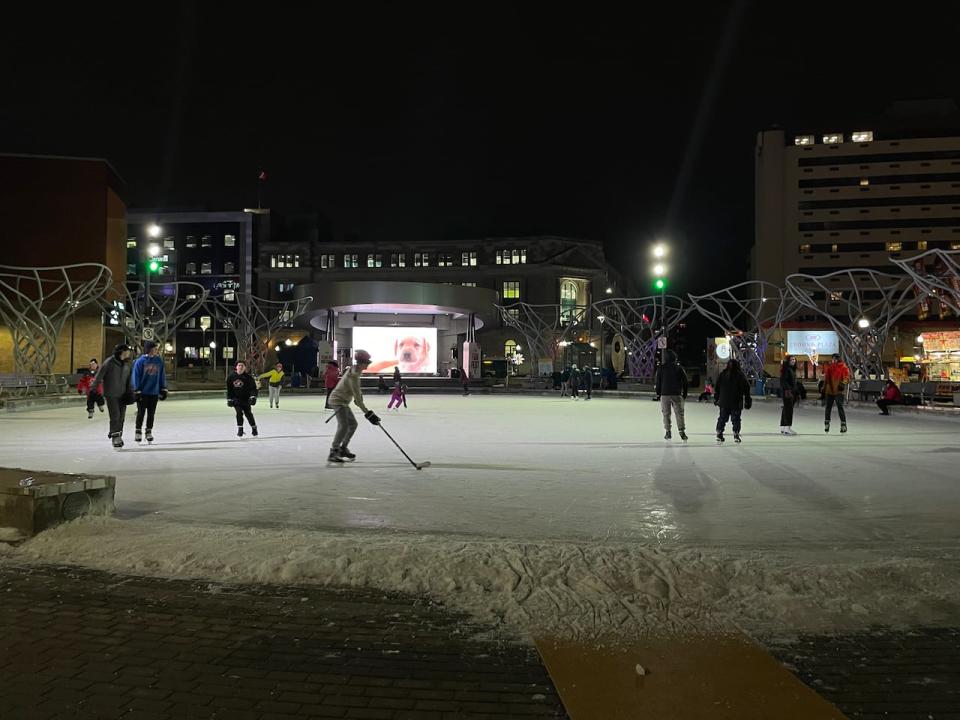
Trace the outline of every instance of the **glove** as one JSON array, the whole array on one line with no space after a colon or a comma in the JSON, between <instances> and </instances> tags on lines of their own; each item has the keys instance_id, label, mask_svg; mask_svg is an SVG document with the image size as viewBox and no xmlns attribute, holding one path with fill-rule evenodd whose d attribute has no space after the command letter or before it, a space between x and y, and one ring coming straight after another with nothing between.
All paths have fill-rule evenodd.
<instances>
[{"instance_id":1,"label":"glove","mask_svg":"<svg viewBox=\"0 0 960 720\"><path fill-rule=\"evenodd\" d=\"M159 393L158 397L160 401L164 401L168 396L168 392L167 388L162 388Z\"/></svg>"},{"instance_id":2,"label":"glove","mask_svg":"<svg viewBox=\"0 0 960 720\"><path fill-rule=\"evenodd\" d=\"M374 425L379 425L381 421L379 417L371 410L369 410L364 413L364 417L371 423Z\"/></svg>"},{"instance_id":3,"label":"glove","mask_svg":"<svg viewBox=\"0 0 960 720\"><path fill-rule=\"evenodd\" d=\"M257 396L256 395L252 395L249 399L249 404L251 407L255 405L257 400Z\"/></svg>"},{"instance_id":4,"label":"glove","mask_svg":"<svg viewBox=\"0 0 960 720\"><path fill-rule=\"evenodd\" d=\"M229 398L228 397L227 402L228 407L232 407L231 408L235 406L235 401L233 398Z\"/></svg>"}]
</instances>

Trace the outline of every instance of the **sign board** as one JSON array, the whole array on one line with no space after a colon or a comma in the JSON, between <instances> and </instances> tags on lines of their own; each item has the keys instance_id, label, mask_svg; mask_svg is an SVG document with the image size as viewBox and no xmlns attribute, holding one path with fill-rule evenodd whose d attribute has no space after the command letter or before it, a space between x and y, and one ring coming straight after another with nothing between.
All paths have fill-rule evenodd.
<instances>
[{"instance_id":1,"label":"sign board","mask_svg":"<svg viewBox=\"0 0 960 720\"><path fill-rule=\"evenodd\" d=\"M155 341L155 334L152 328L147 327L143 329L142 334L142 339L146 341Z\"/></svg>"},{"instance_id":2,"label":"sign board","mask_svg":"<svg viewBox=\"0 0 960 720\"><path fill-rule=\"evenodd\" d=\"M334 358L333 342L329 341L323 340L317 342L318 350L318 366L322 368Z\"/></svg>"},{"instance_id":3,"label":"sign board","mask_svg":"<svg viewBox=\"0 0 960 720\"><path fill-rule=\"evenodd\" d=\"M727 360L731 357L731 348L729 338L725 337L714 339L715 347L715 354L718 359L725 362Z\"/></svg>"},{"instance_id":4,"label":"sign board","mask_svg":"<svg viewBox=\"0 0 960 720\"><path fill-rule=\"evenodd\" d=\"M657 339L657 345L658 349L667 349L667 336L662 336Z\"/></svg>"},{"instance_id":5,"label":"sign board","mask_svg":"<svg viewBox=\"0 0 960 720\"><path fill-rule=\"evenodd\" d=\"M839 352L839 344L837 335L834 331L826 330L787 330L787 354L806 356L815 361L818 355L830 355Z\"/></svg>"},{"instance_id":6,"label":"sign board","mask_svg":"<svg viewBox=\"0 0 960 720\"><path fill-rule=\"evenodd\" d=\"M956 331L941 331L925 332L922 333L923 341L923 348L926 353L941 352L953 352L960 351L960 332Z\"/></svg>"}]
</instances>

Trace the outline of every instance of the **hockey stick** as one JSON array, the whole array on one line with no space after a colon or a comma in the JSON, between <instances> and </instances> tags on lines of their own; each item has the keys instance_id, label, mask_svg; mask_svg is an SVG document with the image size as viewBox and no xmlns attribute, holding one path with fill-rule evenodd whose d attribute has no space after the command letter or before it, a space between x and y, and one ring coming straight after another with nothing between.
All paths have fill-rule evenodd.
<instances>
[{"instance_id":1,"label":"hockey stick","mask_svg":"<svg viewBox=\"0 0 960 720\"><path fill-rule=\"evenodd\" d=\"M377 423L379 426L387 436L406 458L417 470L421 470L425 467L429 467L431 464L430 462L416 463L410 457L396 441L386 430L381 423Z\"/></svg>"}]
</instances>

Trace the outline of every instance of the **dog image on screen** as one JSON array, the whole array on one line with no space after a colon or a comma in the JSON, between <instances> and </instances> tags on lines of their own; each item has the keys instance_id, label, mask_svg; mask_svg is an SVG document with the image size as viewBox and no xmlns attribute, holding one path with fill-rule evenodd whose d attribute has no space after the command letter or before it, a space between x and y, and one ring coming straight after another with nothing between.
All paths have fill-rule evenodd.
<instances>
[{"instance_id":1,"label":"dog image on screen","mask_svg":"<svg viewBox=\"0 0 960 720\"><path fill-rule=\"evenodd\" d=\"M422 373L433 372L435 368L429 368L429 344L425 337L417 337L409 336L396 340L395 345L395 355L401 373Z\"/></svg>"}]
</instances>

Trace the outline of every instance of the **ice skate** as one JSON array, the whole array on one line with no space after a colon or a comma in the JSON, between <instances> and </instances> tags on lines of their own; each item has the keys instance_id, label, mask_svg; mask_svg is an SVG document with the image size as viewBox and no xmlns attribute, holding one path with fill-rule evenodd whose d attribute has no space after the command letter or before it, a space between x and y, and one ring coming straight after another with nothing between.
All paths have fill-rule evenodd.
<instances>
[{"instance_id":1,"label":"ice skate","mask_svg":"<svg viewBox=\"0 0 960 720\"><path fill-rule=\"evenodd\" d=\"M841 423L840 433L842 434L847 432L847 424L844 422Z\"/></svg>"},{"instance_id":2,"label":"ice skate","mask_svg":"<svg viewBox=\"0 0 960 720\"><path fill-rule=\"evenodd\" d=\"M679 435L682 441L686 442L688 440L688 436L686 435L685 431L681 430L680 432L679 430Z\"/></svg>"},{"instance_id":3,"label":"ice skate","mask_svg":"<svg viewBox=\"0 0 960 720\"><path fill-rule=\"evenodd\" d=\"M252 436L254 436L254 437L258 436L258 430L256 426L252 426L251 431Z\"/></svg>"},{"instance_id":4,"label":"ice skate","mask_svg":"<svg viewBox=\"0 0 960 720\"><path fill-rule=\"evenodd\" d=\"M331 449L327 461L329 463L335 463L344 464L344 459L340 455L339 450L335 449Z\"/></svg>"},{"instance_id":5,"label":"ice skate","mask_svg":"<svg viewBox=\"0 0 960 720\"><path fill-rule=\"evenodd\" d=\"M122 438L119 434L113 436L112 440L112 444L114 448L122 448L124 445Z\"/></svg>"},{"instance_id":6,"label":"ice skate","mask_svg":"<svg viewBox=\"0 0 960 720\"><path fill-rule=\"evenodd\" d=\"M152 443L154 441L154 437L151 429L147 429L145 433L145 438L148 443Z\"/></svg>"},{"instance_id":7,"label":"ice skate","mask_svg":"<svg viewBox=\"0 0 960 720\"><path fill-rule=\"evenodd\" d=\"M825 433L829 433L830 429L830 424L829 422L825 422L824 427L824 431Z\"/></svg>"},{"instance_id":8,"label":"ice skate","mask_svg":"<svg viewBox=\"0 0 960 720\"><path fill-rule=\"evenodd\" d=\"M102 404L98 406L99 411L102 413L106 410L104 410L104 404L103 406Z\"/></svg>"},{"instance_id":9,"label":"ice skate","mask_svg":"<svg viewBox=\"0 0 960 720\"><path fill-rule=\"evenodd\" d=\"M341 447L339 450L339 455L343 460L348 461L353 461L356 459L356 455L350 451L345 447Z\"/></svg>"},{"instance_id":10,"label":"ice skate","mask_svg":"<svg viewBox=\"0 0 960 720\"><path fill-rule=\"evenodd\" d=\"M90 410L88 410L88 419L92 419L94 414L92 409Z\"/></svg>"},{"instance_id":11,"label":"ice skate","mask_svg":"<svg viewBox=\"0 0 960 720\"><path fill-rule=\"evenodd\" d=\"M244 433L242 425L241 427L238 427L237 432L237 436L239 437L243 437Z\"/></svg>"},{"instance_id":12,"label":"ice skate","mask_svg":"<svg viewBox=\"0 0 960 720\"><path fill-rule=\"evenodd\" d=\"M722 432L718 432L716 435L716 439L717 443L721 443L725 442L725 438Z\"/></svg>"},{"instance_id":13,"label":"ice skate","mask_svg":"<svg viewBox=\"0 0 960 720\"><path fill-rule=\"evenodd\" d=\"M796 431L793 430L792 426L786 426L784 429L783 434L787 436L793 436L797 435Z\"/></svg>"},{"instance_id":14,"label":"ice skate","mask_svg":"<svg viewBox=\"0 0 960 720\"><path fill-rule=\"evenodd\" d=\"M672 438L672 432L669 430L667 430L664 436L665 441L666 440L671 440Z\"/></svg>"},{"instance_id":15,"label":"ice skate","mask_svg":"<svg viewBox=\"0 0 960 720\"><path fill-rule=\"evenodd\" d=\"M136 429L135 432L135 438L134 438L137 443L141 442L143 438L142 431L141 429Z\"/></svg>"},{"instance_id":16,"label":"ice skate","mask_svg":"<svg viewBox=\"0 0 960 720\"><path fill-rule=\"evenodd\" d=\"M734 439L735 443L741 443L741 437L739 433L734 433Z\"/></svg>"}]
</instances>

